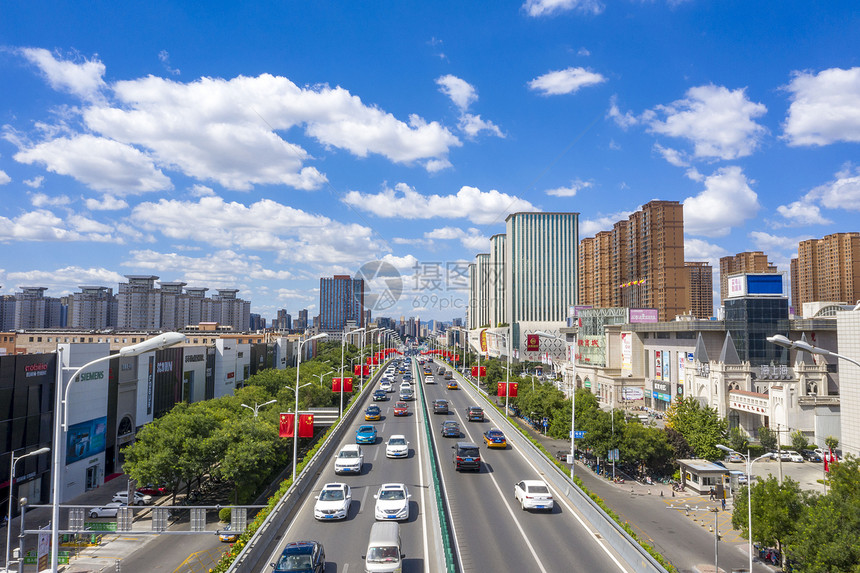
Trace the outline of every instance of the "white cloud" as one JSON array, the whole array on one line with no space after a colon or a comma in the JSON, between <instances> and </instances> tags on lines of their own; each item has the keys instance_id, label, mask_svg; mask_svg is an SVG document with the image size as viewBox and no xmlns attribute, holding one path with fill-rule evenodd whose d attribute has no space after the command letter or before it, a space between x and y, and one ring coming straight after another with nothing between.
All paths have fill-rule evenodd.
<instances>
[{"instance_id":1,"label":"white cloud","mask_svg":"<svg viewBox=\"0 0 860 573\"><path fill-rule=\"evenodd\" d=\"M74 94L86 100L97 99L105 85L103 78L105 71L105 65L96 58L92 60L84 60L80 63L64 60L58 60L47 50L39 48L24 48L19 51L29 61L37 66L45 76L52 88Z\"/></svg>"},{"instance_id":2,"label":"white cloud","mask_svg":"<svg viewBox=\"0 0 860 573\"><path fill-rule=\"evenodd\" d=\"M475 228L470 228L466 230L458 227L441 227L424 233L425 239L454 240L459 240L464 247L472 251L477 251L484 252L489 246L489 237L481 233L479 229Z\"/></svg>"},{"instance_id":3,"label":"white cloud","mask_svg":"<svg viewBox=\"0 0 860 573\"><path fill-rule=\"evenodd\" d=\"M112 192L116 194L129 194L164 190L172 188L172 183L154 164L152 159L134 147L119 142L85 134L72 138L62 137L40 143L16 153L13 158L21 163L30 164L37 163L42 164L51 172L70 176L96 190Z\"/></svg>"},{"instance_id":4,"label":"white cloud","mask_svg":"<svg viewBox=\"0 0 860 573\"><path fill-rule=\"evenodd\" d=\"M448 96L459 109L462 112L466 111L473 102L477 101L478 97L475 88L465 80L449 74L436 79L436 83L440 86L440 91Z\"/></svg>"},{"instance_id":5,"label":"white cloud","mask_svg":"<svg viewBox=\"0 0 860 573\"><path fill-rule=\"evenodd\" d=\"M464 186L454 195L422 195L404 183L398 183L393 189L387 188L377 194L362 193L357 191L349 191L343 199L346 204L384 218L427 219L438 217L453 218L467 218L475 224L487 224L503 222L509 213L524 211L540 211L526 200L494 190L483 192L474 187Z\"/></svg>"},{"instance_id":6,"label":"white cloud","mask_svg":"<svg viewBox=\"0 0 860 573\"><path fill-rule=\"evenodd\" d=\"M169 53L165 50L159 51L158 57L164 66L166 71L173 75L178 75L181 73L179 69L174 69L170 64L170 58Z\"/></svg>"},{"instance_id":7,"label":"white cloud","mask_svg":"<svg viewBox=\"0 0 860 573\"><path fill-rule=\"evenodd\" d=\"M801 241L813 238L810 236L804 236L790 237L775 235L759 231L752 231L749 235L756 250L760 250L767 253L780 252L796 252L798 246Z\"/></svg>"},{"instance_id":8,"label":"white cloud","mask_svg":"<svg viewBox=\"0 0 860 573\"><path fill-rule=\"evenodd\" d=\"M130 206L125 200L119 199L111 195L107 194L102 197L102 200L91 198L86 199L85 204L88 209L94 211L105 211L126 209Z\"/></svg>"},{"instance_id":9,"label":"white cloud","mask_svg":"<svg viewBox=\"0 0 860 573\"><path fill-rule=\"evenodd\" d=\"M585 189L593 187L593 182L589 181L584 181L580 179L574 179L568 187L563 187L547 190L545 194L560 197L572 197L576 195L579 190Z\"/></svg>"},{"instance_id":10,"label":"white cloud","mask_svg":"<svg viewBox=\"0 0 860 573\"><path fill-rule=\"evenodd\" d=\"M0 169L0 185L5 185L11 182L12 180L10 176L4 171Z\"/></svg>"},{"instance_id":11,"label":"white cloud","mask_svg":"<svg viewBox=\"0 0 860 573\"><path fill-rule=\"evenodd\" d=\"M583 47L582 47L577 51L577 55L587 57L591 55L591 53L587 48Z\"/></svg>"},{"instance_id":12,"label":"white cloud","mask_svg":"<svg viewBox=\"0 0 860 573\"><path fill-rule=\"evenodd\" d=\"M343 224L324 216L310 213L266 199L247 205L236 202L225 202L221 197L201 197L196 202L161 199L157 203L143 202L134 207L130 218L142 231L158 233L175 240L192 240L222 248L239 248L247 250L274 252L280 261L300 262L318 264L353 263L358 260L371 258L385 246L370 228L355 224Z\"/></svg>"},{"instance_id":13,"label":"white cloud","mask_svg":"<svg viewBox=\"0 0 860 573\"><path fill-rule=\"evenodd\" d=\"M218 251L199 257L194 257L173 253L164 253L151 250L134 250L129 253L130 258L122 262L122 265L140 272L151 273L171 277L164 280L176 280L189 283L191 285L205 285L211 289L232 288L246 278L257 280L289 280L295 277L288 271L267 269L254 257L228 249Z\"/></svg>"},{"instance_id":14,"label":"white cloud","mask_svg":"<svg viewBox=\"0 0 860 573\"><path fill-rule=\"evenodd\" d=\"M703 261L707 262L714 268L719 269L719 258L729 254L727 250L717 245L698 239L685 237L684 244L684 258L688 261Z\"/></svg>"},{"instance_id":15,"label":"white cloud","mask_svg":"<svg viewBox=\"0 0 860 573\"><path fill-rule=\"evenodd\" d=\"M629 111L622 113L617 104L617 96L613 95L610 99L610 108L607 113L607 117L613 120L618 125L624 129L637 125L641 121L633 113Z\"/></svg>"},{"instance_id":16,"label":"white cloud","mask_svg":"<svg viewBox=\"0 0 860 573\"><path fill-rule=\"evenodd\" d=\"M413 269L419 262L417 258L410 254L400 257L390 254L384 255L380 260L387 263L398 269Z\"/></svg>"},{"instance_id":17,"label":"white cloud","mask_svg":"<svg viewBox=\"0 0 860 573\"><path fill-rule=\"evenodd\" d=\"M739 166L732 166L719 169L704 180L705 189L694 197L687 198L684 202L684 220L685 232L694 235L716 237L728 235L732 227L741 225L748 219L755 218L760 206L756 194L749 186L749 182Z\"/></svg>"},{"instance_id":18,"label":"white cloud","mask_svg":"<svg viewBox=\"0 0 860 573\"><path fill-rule=\"evenodd\" d=\"M688 167L690 163L686 160L684 152L670 148L664 147L656 143L654 145L654 149L661 154L664 159L672 165L679 167Z\"/></svg>"},{"instance_id":19,"label":"white cloud","mask_svg":"<svg viewBox=\"0 0 860 573\"><path fill-rule=\"evenodd\" d=\"M71 199L65 195L50 196L44 193L35 192L37 193L28 193L32 205L37 208L53 206L66 206L71 203Z\"/></svg>"},{"instance_id":20,"label":"white cloud","mask_svg":"<svg viewBox=\"0 0 860 573\"><path fill-rule=\"evenodd\" d=\"M37 176L28 180L24 180L23 183L29 187L35 189L37 189L41 187L44 181L44 176Z\"/></svg>"},{"instance_id":21,"label":"white cloud","mask_svg":"<svg viewBox=\"0 0 860 573\"><path fill-rule=\"evenodd\" d=\"M777 212L787 220L774 226L778 227L793 227L809 225L827 225L833 223L821 213L821 208L860 211L860 168L852 168L849 164L835 175L835 179L814 188L799 199L788 204L777 207Z\"/></svg>"},{"instance_id":22,"label":"white cloud","mask_svg":"<svg viewBox=\"0 0 860 573\"><path fill-rule=\"evenodd\" d=\"M819 206L804 200L799 200L785 205L777 206L777 212L785 218L788 222L784 225L778 226L803 226L817 224L831 224L832 221L824 217L821 213Z\"/></svg>"},{"instance_id":23,"label":"white cloud","mask_svg":"<svg viewBox=\"0 0 860 573\"><path fill-rule=\"evenodd\" d=\"M600 216L593 219L585 219L580 221L579 229L581 238L591 237L601 231L608 231L612 229L613 225L619 221L628 219L631 214L636 211L621 211Z\"/></svg>"},{"instance_id":24,"label":"white cloud","mask_svg":"<svg viewBox=\"0 0 860 573\"><path fill-rule=\"evenodd\" d=\"M460 116L458 127L471 138L473 138L483 131L487 131L491 134L501 138L505 137L501 129L492 122L488 120L483 120L480 115L465 113Z\"/></svg>"},{"instance_id":25,"label":"white cloud","mask_svg":"<svg viewBox=\"0 0 860 573\"><path fill-rule=\"evenodd\" d=\"M827 145L838 141L851 142L860 142L860 66L848 69L832 68L824 70L816 74L809 72L795 72L791 81L786 88L791 94L791 103L784 126L785 135L790 145Z\"/></svg>"},{"instance_id":26,"label":"white cloud","mask_svg":"<svg viewBox=\"0 0 860 573\"><path fill-rule=\"evenodd\" d=\"M197 184L192 186L189 192L191 196L196 197L214 196L215 194L214 190L207 186Z\"/></svg>"},{"instance_id":27,"label":"white cloud","mask_svg":"<svg viewBox=\"0 0 860 573\"><path fill-rule=\"evenodd\" d=\"M572 11L577 11L594 15L600 14L604 10L604 5L598 0L526 0L523 7L529 15L533 17L550 16L563 12Z\"/></svg>"},{"instance_id":28,"label":"white cloud","mask_svg":"<svg viewBox=\"0 0 860 573\"><path fill-rule=\"evenodd\" d=\"M50 270L35 270L11 272L7 274L6 281L13 283L20 287L26 285L35 285L47 287L52 296L62 296L75 292L69 285L93 285L110 286L127 281L121 274L109 269L92 267L88 268L76 266L69 266Z\"/></svg>"},{"instance_id":29,"label":"white cloud","mask_svg":"<svg viewBox=\"0 0 860 573\"><path fill-rule=\"evenodd\" d=\"M650 132L686 139L693 143L695 156L699 158L716 158L729 160L750 155L759 145L767 130L753 120L765 114L767 110L763 104L752 102L746 96L744 89L730 90L721 86L707 85L690 88L686 93L686 98L655 108L655 114L648 122ZM666 118L662 121L656 118L661 114Z\"/></svg>"},{"instance_id":30,"label":"white cloud","mask_svg":"<svg viewBox=\"0 0 860 573\"><path fill-rule=\"evenodd\" d=\"M79 221L80 215L71 214L64 219L45 209L37 209L12 218L0 217L0 243L7 243L21 241L50 242L67 242L78 241L123 243L121 239L110 234L111 228L86 219Z\"/></svg>"},{"instance_id":31,"label":"white cloud","mask_svg":"<svg viewBox=\"0 0 860 573\"><path fill-rule=\"evenodd\" d=\"M599 84L605 82L606 78L598 73L592 72L580 67L570 67L566 69L549 72L530 81L528 85L532 90L541 92L544 95L559 95L572 93L576 93L580 88Z\"/></svg>"}]
</instances>

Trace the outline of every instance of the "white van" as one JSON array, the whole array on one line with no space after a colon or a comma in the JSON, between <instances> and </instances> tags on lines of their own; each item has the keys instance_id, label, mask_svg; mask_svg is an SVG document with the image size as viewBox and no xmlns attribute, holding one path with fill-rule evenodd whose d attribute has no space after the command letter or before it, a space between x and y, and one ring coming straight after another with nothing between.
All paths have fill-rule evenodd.
<instances>
[{"instance_id":1,"label":"white van","mask_svg":"<svg viewBox=\"0 0 860 573\"><path fill-rule=\"evenodd\" d=\"M365 560L365 573L402 573L402 561L405 556L401 551L400 528L399 524L395 522L377 522L372 525L366 554L361 557Z\"/></svg>"}]
</instances>

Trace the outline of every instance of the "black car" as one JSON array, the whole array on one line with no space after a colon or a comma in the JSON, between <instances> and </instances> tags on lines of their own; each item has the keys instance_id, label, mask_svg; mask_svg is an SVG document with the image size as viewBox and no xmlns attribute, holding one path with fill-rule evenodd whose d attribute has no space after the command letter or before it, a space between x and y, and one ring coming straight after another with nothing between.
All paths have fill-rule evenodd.
<instances>
[{"instance_id":1,"label":"black car","mask_svg":"<svg viewBox=\"0 0 860 573\"><path fill-rule=\"evenodd\" d=\"M462 470L469 469L480 472L481 462L479 445L469 442L458 442L455 446L451 446L454 450L453 458L453 462L457 471Z\"/></svg>"},{"instance_id":2,"label":"black car","mask_svg":"<svg viewBox=\"0 0 860 573\"><path fill-rule=\"evenodd\" d=\"M484 413L482 408L478 406L468 406L467 409L467 417L468 421L475 421L484 422Z\"/></svg>"},{"instance_id":3,"label":"black car","mask_svg":"<svg viewBox=\"0 0 860 573\"><path fill-rule=\"evenodd\" d=\"M821 462L822 460L821 456L817 453L815 451L806 449L801 451L800 453L803 458L808 461L815 462Z\"/></svg>"},{"instance_id":4,"label":"black car","mask_svg":"<svg viewBox=\"0 0 860 573\"><path fill-rule=\"evenodd\" d=\"M373 396L373 400L376 401L386 401L389 399L387 394L388 393L381 389L379 390L374 391Z\"/></svg>"},{"instance_id":5,"label":"black car","mask_svg":"<svg viewBox=\"0 0 860 573\"><path fill-rule=\"evenodd\" d=\"M441 429L441 433L443 437L460 437L460 427L458 422L454 421L446 421L442 423Z\"/></svg>"},{"instance_id":6,"label":"black car","mask_svg":"<svg viewBox=\"0 0 860 573\"><path fill-rule=\"evenodd\" d=\"M325 553L323 545L316 541L300 541L288 543L282 553L277 563L271 563L275 573L285 573L304 572L323 573L325 569Z\"/></svg>"},{"instance_id":7,"label":"black car","mask_svg":"<svg viewBox=\"0 0 860 573\"><path fill-rule=\"evenodd\" d=\"M438 399L433 401L433 414L447 414L449 410L447 401L443 399Z\"/></svg>"}]
</instances>

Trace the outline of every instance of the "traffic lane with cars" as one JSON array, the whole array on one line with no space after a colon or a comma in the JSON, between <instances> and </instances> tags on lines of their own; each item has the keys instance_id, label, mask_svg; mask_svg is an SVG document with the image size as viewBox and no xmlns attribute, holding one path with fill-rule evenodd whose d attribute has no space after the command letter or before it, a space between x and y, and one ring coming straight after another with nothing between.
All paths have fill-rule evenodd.
<instances>
[{"instance_id":1,"label":"traffic lane with cars","mask_svg":"<svg viewBox=\"0 0 860 573\"><path fill-rule=\"evenodd\" d=\"M493 422L467 422L466 407L477 404L465 390L446 390L442 385L424 385L424 391L429 399L448 398L451 414L430 416L437 424L433 435L439 453L442 476L457 540L458 549L464 570L473 571L480 569L557 571L570 570L572 562L576 564L575 570L604 571L619 571L605 551L578 520L571 509L560 502L558 495L554 492L555 506L551 512L536 510L523 511L514 498L514 485L524 479L541 479L540 475L517 450L509 446L505 450L486 448L482 434L494 426ZM480 446L482 465L480 472L456 471L452 459L452 447L458 441L470 441ZM446 418L460 422L461 438L442 438L439 428Z\"/></svg>"},{"instance_id":2,"label":"traffic lane with cars","mask_svg":"<svg viewBox=\"0 0 860 573\"><path fill-rule=\"evenodd\" d=\"M383 483L405 483L411 495L409 520L401 523L402 549L406 556L403 565L403 572L434 571L439 569L438 558L431 553L427 569L425 546L432 544L432 540L425 541L425 537L439 534L426 528L424 517L424 502L432 492L428 485L427 446L422 442L423 430L418 424L420 417L415 415L416 402L409 402L410 416L402 417L393 416L394 401L376 403L382 408L383 420L376 422L365 422L363 415L359 414L337 449L355 442L355 431L360 425L371 424L377 427L378 435L377 442L372 445L361 445L364 457L364 466L361 475L334 474L333 458L326 463L293 521L285 527L278 549L268 558L267 563L275 562L288 541L316 540L324 545L328 564L337 564L336 571L344 571L347 564L351 571L364 571L364 562L361 558L366 552L370 529L375 520L375 501L373 497ZM315 499L325 483L344 482L351 487L352 501L347 519L342 521L322 522L314 518ZM385 443L392 434L404 434L409 442L409 456L405 459L387 459L385 455ZM368 396L360 406L362 410L373 401ZM421 463L424 476L419 475L419 456L425 456ZM401 382L397 376L396 387Z\"/></svg>"}]
</instances>

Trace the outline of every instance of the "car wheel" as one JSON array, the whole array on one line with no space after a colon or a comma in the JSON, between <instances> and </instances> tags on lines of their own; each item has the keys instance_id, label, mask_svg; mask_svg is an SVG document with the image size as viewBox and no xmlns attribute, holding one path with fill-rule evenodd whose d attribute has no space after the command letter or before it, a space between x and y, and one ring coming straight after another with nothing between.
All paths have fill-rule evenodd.
<instances>
[{"instance_id":1,"label":"car wheel","mask_svg":"<svg viewBox=\"0 0 860 573\"><path fill-rule=\"evenodd\" d=\"M90 518L98 518L98 513L96 512L91 512L90 514Z\"/></svg>"},{"instance_id":2,"label":"car wheel","mask_svg":"<svg viewBox=\"0 0 860 573\"><path fill-rule=\"evenodd\" d=\"M142 500L138 500L140 501L137 501L135 505L140 506L144 505L144 502Z\"/></svg>"}]
</instances>

